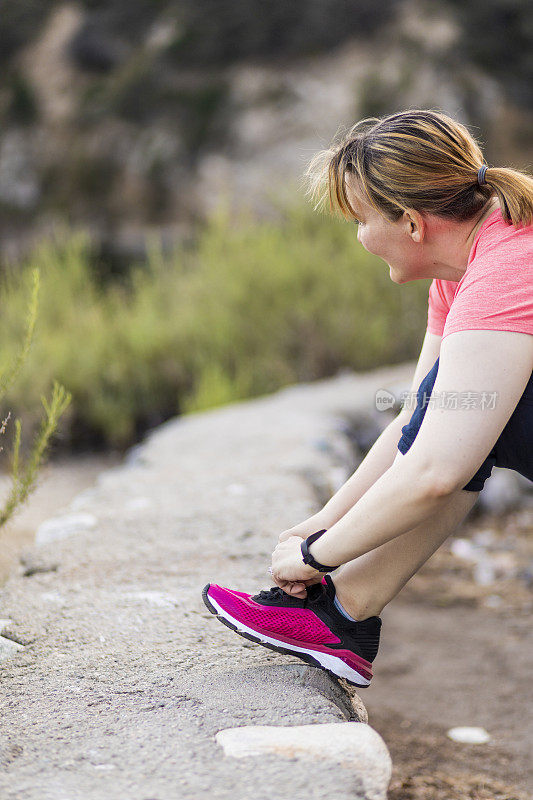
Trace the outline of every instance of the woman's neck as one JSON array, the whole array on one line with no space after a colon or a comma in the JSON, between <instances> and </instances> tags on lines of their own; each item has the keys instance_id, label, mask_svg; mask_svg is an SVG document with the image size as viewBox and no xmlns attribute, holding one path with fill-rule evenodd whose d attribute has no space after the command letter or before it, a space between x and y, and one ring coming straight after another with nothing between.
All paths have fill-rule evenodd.
<instances>
[{"instance_id":1,"label":"woman's neck","mask_svg":"<svg viewBox=\"0 0 533 800\"><path fill-rule=\"evenodd\" d=\"M464 222L454 223L444 236L439 237L439 246L433 265L435 272L434 277L446 280L455 281L460 281L466 270L469 258L475 238L481 227L486 220L499 206L498 198L491 198L474 219L470 219Z\"/></svg>"}]
</instances>

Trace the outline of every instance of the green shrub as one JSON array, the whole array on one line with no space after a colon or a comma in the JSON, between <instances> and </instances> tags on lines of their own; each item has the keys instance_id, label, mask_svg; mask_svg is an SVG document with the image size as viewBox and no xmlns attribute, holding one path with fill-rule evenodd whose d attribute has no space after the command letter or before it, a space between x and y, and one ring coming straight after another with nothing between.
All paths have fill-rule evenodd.
<instances>
[{"instance_id":1,"label":"green shrub","mask_svg":"<svg viewBox=\"0 0 533 800\"><path fill-rule=\"evenodd\" d=\"M242 218L231 222L228 213L218 212L199 233L193 247L177 247L173 253L163 257L156 241L150 242L148 263L133 266L127 278L103 287L90 268L88 240L80 234L61 236L40 246L25 269L9 275L4 287L5 307L0 358L21 335L21 311L27 292L28 267L37 264L42 274L42 296L35 347L9 403L18 409L31 408L54 376L72 392L73 401L64 435L74 444L87 440L120 447L133 443L145 429L173 415L267 393L287 384L333 375L341 368L363 370L416 357L425 330L428 282L417 281L400 287L390 281L388 266L359 247L353 225L318 214L306 206L285 211L283 222L256 222Z\"/></svg>"},{"instance_id":2,"label":"green shrub","mask_svg":"<svg viewBox=\"0 0 533 800\"><path fill-rule=\"evenodd\" d=\"M55 380L50 401L41 395L41 402L44 408L45 414L40 423L40 428L34 437L28 457L21 460L22 424L20 418L15 419L9 478L11 482L9 493L0 510L0 529L5 525L35 487L38 473L51 439L57 428L59 420L69 405L72 396ZM9 358L7 364L0 374L0 402L4 399L11 388L15 386L29 354L33 339L37 314L37 305L39 289L39 270L33 270L31 274L32 284L29 306L26 314L20 319L24 321L25 329L24 335L20 340L17 354ZM11 411L0 422L0 435L4 436L11 416Z\"/></svg>"}]
</instances>

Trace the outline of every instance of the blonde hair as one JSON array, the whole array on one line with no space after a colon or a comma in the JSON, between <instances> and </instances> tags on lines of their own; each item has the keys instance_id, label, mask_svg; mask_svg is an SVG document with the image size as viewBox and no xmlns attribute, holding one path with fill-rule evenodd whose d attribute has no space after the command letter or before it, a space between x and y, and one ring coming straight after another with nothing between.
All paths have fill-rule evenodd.
<instances>
[{"instance_id":1,"label":"blonde hair","mask_svg":"<svg viewBox=\"0 0 533 800\"><path fill-rule=\"evenodd\" d=\"M357 123L340 139L335 138L330 148L315 154L305 173L308 183L307 193L315 203L315 210L329 196L329 209L340 211L346 219L356 219L347 197L345 181L346 173L353 173L370 204L391 221L398 219L406 209L411 209L457 220L466 220L478 213L492 196L497 195L504 220L516 227L529 224L533 221L533 177L511 168L488 167L483 185L478 184L478 171L485 164L481 148L466 127L440 111L428 110L407 110L380 118L368 118Z\"/></svg>"}]
</instances>

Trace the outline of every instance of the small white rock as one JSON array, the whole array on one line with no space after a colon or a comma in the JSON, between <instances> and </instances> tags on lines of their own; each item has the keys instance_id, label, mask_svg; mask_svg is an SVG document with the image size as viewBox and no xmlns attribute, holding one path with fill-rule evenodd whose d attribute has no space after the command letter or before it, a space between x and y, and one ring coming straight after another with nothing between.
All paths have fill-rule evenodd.
<instances>
[{"instance_id":1,"label":"small white rock","mask_svg":"<svg viewBox=\"0 0 533 800\"><path fill-rule=\"evenodd\" d=\"M23 646L7 638L0 636L0 661L8 658L12 656L17 652L24 649ZM8 619L0 619L0 633L11 624L12 620Z\"/></svg>"},{"instance_id":2,"label":"small white rock","mask_svg":"<svg viewBox=\"0 0 533 800\"><path fill-rule=\"evenodd\" d=\"M454 741L462 743L473 744L483 744L489 742L491 737L488 732L483 728L479 727L457 727L450 729L447 733L448 737Z\"/></svg>"},{"instance_id":3,"label":"small white rock","mask_svg":"<svg viewBox=\"0 0 533 800\"><path fill-rule=\"evenodd\" d=\"M509 510L513 510L520 506L522 500L523 494L521 486L517 478L517 474L509 470L495 467L491 476L486 483L484 489L479 498L479 507L484 511L491 513L502 513Z\"/></svg>"},{"instance_id":4,"label":"small white rock","mask_svg":"<svg viewBox=\"0 0 533 800\"><path fill-rule=\"evenodd\" d=\"M454 538L450 544L450 550L453 555L464 560L477 561L479 553L478 549L470 540L462 538Z\"/></svg>"},{"instance_id":5,"label":"small white rock","mask_svg":"<svg viewBox=\"0 0 533 800\"><path fill-rule=\"evenodd\" d=\"M23 646L9 639L0 636L0 661L8 658L12 656L19 651L23 649Z\"/></svg>"},{"instance_id":6,"label":"small white rock","mask_svg":"<svg viewBox=\"0 0 533 800\"><path fill-rule=\"evenodd\" d=\"M42 523L37 530L36 535L36 544L41 545L66 538L72 535L88 530L94 529L97 525L97 518L91 513L78 513L52 518Z\"/></svg>"}]
</instances>

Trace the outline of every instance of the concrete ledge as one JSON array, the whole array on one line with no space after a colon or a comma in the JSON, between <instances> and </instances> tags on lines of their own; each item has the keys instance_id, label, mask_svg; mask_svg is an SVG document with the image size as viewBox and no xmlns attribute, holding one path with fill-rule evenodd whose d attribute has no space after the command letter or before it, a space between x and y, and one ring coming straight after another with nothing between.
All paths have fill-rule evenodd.
<instances>
[{"instance_id":1,"label":"concrete ledge","mask_svg":"<svg viewBox=\"0 0 533 800\"><path fill-rule=\"evenodd\" d=\"M246 726L306 726L366 718L364 709L321 671L243 640L215 621L202 604L201 589L208 580L254 592L271 584L266 570L278 533L317 510L320 494L329 496L347 476L353 454L344 419L373 413L375 390L410 379L412 364L359 375L346 374L327 381L291 387L271 396L173 420L154 431L119 467L104 471L93 488L83 493L41 530L36 549L1 591L1 615L10 621L3 633L0 692L3 725L0 737L0 794L3 800L113 800L117 798L272 798L282 781L293 798L379 798L355 766L341 768L325 758L311 768L304 758L282 759L270 752L259 760L227 758L214 738L219 731ZM31 560L54 568L28 569Z\"/></svg>"}]
</instances>

